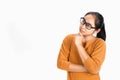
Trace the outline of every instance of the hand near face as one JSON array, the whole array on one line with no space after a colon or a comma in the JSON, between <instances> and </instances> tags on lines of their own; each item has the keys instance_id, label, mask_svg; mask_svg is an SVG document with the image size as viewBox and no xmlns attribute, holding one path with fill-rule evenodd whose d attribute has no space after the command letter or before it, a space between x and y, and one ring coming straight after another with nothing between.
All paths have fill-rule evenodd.
<instances>
[{"instance_id":1,"label":"hand near face","mask_svg":"<svg viewBox=\"0 0 120 80\"><path fill-rule=\"evenodd\" d=\"M78 33L75 37L75 42L76 46L82 46L85 40L84 39L83 35L80 33Z\"/></svg>"}]
</instances>

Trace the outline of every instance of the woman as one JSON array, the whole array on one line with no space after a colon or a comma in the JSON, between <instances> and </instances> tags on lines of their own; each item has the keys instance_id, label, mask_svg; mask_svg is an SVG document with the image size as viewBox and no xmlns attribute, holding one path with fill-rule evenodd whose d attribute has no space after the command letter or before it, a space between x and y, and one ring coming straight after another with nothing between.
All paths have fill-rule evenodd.
<instances>
[{"instance_id":1,"label":"woman","mask_svg":"<svg viewBox=\"0 0 120 80\"><path fill-rule=\"evenodd\" d=\"M102 63L104 62L106 50L106 42L105 44L106 36L105 27L104 23L104 19L102 15L100 13L96 12L89 12L83 17L81 17L80 24L79 33L77 34L70 34L65 37L61 46L58 57L57 62L57 67L59 68L67 71L67 79L70 80L100 80L100 77L99 72L101 68Z\"/></svg>"}]
</instances>

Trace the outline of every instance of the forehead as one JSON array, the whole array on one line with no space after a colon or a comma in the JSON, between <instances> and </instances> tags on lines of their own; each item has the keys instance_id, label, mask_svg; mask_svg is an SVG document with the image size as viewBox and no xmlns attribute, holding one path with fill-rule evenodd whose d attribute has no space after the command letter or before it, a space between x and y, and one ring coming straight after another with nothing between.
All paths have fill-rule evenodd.
<instances>
[{"instance_id":1,"label":"forehead","mask_svg":"<svg viewBox=\"0 0 120 80\"><path fill-rule=\"evenodd\" d=\"M90 14L88 15L87 15L84 17L86 21L87 22L93 25L95 24L95 16L94 16Z\"/></svg>"}]
</instances>

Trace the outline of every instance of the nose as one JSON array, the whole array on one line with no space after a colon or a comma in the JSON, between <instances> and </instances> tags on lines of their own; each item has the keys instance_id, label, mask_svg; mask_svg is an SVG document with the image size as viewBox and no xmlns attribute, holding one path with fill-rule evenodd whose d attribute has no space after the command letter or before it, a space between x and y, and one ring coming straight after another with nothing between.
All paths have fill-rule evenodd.
<instances>
[{"instance_id":1,"label":"nose","mask_svg":"<svg viewBox=\"0 0 120 80\"><path fill-rule=\"evenodd\" d=\"M85 24L81 25L80 24L80 28L84 28L83 29L85 28Z\"/></svg>"}]
</instances>

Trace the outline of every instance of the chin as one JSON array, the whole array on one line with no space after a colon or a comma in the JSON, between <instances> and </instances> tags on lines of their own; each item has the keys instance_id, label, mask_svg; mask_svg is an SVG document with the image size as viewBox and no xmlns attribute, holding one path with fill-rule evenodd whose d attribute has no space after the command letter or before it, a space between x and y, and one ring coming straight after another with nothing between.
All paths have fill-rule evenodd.
<instances>
[{"instance_id":1,"label":"chin","mask_svg":"<svg viewBox=\"0 0 120 80\"><path fill-rule=\"evenodd\" d=\"M85 36L87 35L83 32L79 32L84 36Z\"/></svg>"}]
</instances>

